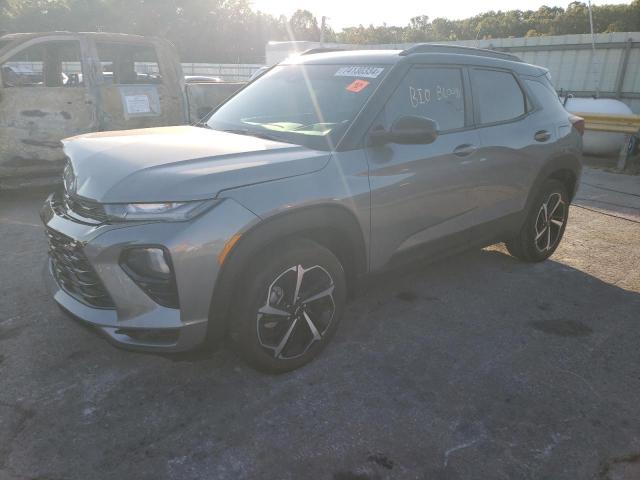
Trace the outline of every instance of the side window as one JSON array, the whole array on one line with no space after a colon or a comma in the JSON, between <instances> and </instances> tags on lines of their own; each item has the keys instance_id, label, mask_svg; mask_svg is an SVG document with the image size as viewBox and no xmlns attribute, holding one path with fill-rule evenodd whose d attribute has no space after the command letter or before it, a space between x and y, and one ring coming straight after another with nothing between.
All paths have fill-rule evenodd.
<instances>
[{"instance_id":1,"label":"side window","mask_svg":"<svg viewBox=\"0 0 640 480\"><path fill-rule=\"evenodd\" d=\"M1 66L4 87L76 87L84 85L82 70L80 44L76 41L56 41L39 43L26 48L17 53Z\"/></svg>"},{"instance_id":2,"label":"side window","mask_svg":"<svg viewBox=\"0 0 640 480\"><path fill-rule=\"evenodd\" d=\"M115 84L119 85L128 84L158 84L163 82L155 49L152 45L137 45L123 44L97 43L97 51L102 67L103 78L105 84Z\"/></svg>"},{"instance_id":3,"label":"side window","mask_svg":"<svg viewBox=\"0 0 640 480\"><path fill-rule=\"evenodd\" d=\"M464 127L465 123L464 98L462 71L458 68L432 67L414 67L405 77L386 105L385 110L385 116L388 123L387 128L399 117L405 115L418 115L437 121L440 131L446 131Z\"/></svg>"},{"instance_id":4,"label":"side window","mask_svg":"<svg viewBox=\"0 0 640 480\"><path fill-rule=\"evenodd\" d=\"M543 83L533 80L525 80L526 84L540 104L544 107L546 105L552 105L557 106L558 104L562 105L562 104L556 91L552 87L551 85Z\"/></svg>"},{"instance_id":5,"label":"side window","mask_svg":"<svg viewBox=\"0 0 640 480\"><path fill-rule=\"evenodd\" d=\"M511 120L521 116L526 113L526 98L513 75L507 72L491 70L473 69L472 74L472 85L473 95L479 108L480 124L487 124Z\"/></svg>"}]
</instances>

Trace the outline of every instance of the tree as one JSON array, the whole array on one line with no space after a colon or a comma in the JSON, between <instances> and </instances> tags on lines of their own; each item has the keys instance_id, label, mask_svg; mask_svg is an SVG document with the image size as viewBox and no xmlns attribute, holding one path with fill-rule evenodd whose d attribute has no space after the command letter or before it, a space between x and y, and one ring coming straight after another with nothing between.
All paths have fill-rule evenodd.
<instances>
[{"instance_id":1,"label":"tree","mask_svg":"<svg viewBox=\"0 0 640 480\"><path fill-rule=\"evenodd\" d=\"M320 37L319 21L308 10L298 10L290 18L273 16L252 10L250 0L0 0L0 31L17 32L62 30L79 31L107 31L159 36L166 38L175 44L183 60L189 62L260 62L264 60L264 45L271 40L305 40L318 41ZM589 32L588 8L584 2L574 1L565 8L543 6L536 10L491 11L461 20L432 19L426 14L414 16L405 26L353 26L336 33L327 25L324 33L326 41L359 44L421 42L486 38L556 35ZM594 28L596 32L637 31L640 24L640 0L633 0L630 4L593 6Z\"/></svg>"},{"instance_id":2,"label":"tree","mask_svg":"<svg viewBox=\"0 0 640 480\"><path fill-rule=\"evenodd\" d=\"M289 21L291 35L293 36L292 40L298 40L319 41L320 37L320 31L316 17L312 13L307 10L296 10Z\"/></svg>"}]
</instances>

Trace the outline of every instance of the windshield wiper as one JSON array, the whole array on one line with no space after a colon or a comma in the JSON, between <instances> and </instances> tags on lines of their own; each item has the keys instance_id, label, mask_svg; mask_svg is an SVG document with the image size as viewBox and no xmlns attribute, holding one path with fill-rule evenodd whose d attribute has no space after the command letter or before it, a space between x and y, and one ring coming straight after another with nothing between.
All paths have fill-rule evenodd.
<instances>
[{"instance_id":1,"label":"windshield wiper","mask_svg":"<svg viewBox=\"0 0 640 480\"><path fill-rule=\"evenodd\" d=\"M242 135L251 136L255 137L274 141L283 142L282 139L275 136L260 132L257 132L253 130L245 129L223 129L224 132Z\"/></svg>"}]
</instances>

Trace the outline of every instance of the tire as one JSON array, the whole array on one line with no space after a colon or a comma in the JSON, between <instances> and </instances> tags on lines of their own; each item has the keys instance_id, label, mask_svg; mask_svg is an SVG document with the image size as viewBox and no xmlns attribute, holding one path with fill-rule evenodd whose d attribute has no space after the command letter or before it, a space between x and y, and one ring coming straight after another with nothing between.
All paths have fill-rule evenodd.
<instances>
[{"instance_id":1,"label":"tire","mask_svg":"<svg viewBox=\"0 0 640 480\"><path fill-rule=\"evenodd\" d=\"M512 256L527 262L539 262L547 259L553 254L561 241L566 227L570 202L566 188L560 181L553 179L547 179L536 196L519 234L506 242L507 249Z\"/></svg>"},{"instance_id":2,"label":"tire","mask_svg":"<svg viewBox=\"0 0 640 480\"><path fill-rule=\"evenodd\" d=\"M323 246L306 239L289 239L265 249L254 257L235 294L230 334L240 354L249 364L259 370L270 373L282 373L296 369L306 364L318 355L334 335L340 321L346 300L346 284L344 268L334 254ZM298 300L293 299L298 284Z\"/></svg>"}]
</instances>

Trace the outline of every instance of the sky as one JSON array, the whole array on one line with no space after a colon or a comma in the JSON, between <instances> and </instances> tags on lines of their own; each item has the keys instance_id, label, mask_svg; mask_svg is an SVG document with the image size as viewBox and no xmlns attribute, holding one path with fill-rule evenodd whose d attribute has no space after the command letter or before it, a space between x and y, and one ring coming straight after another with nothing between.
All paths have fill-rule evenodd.
<instances>
[{"instance_id":1,"label":"sky","mask_svg":"<svg viewBox=\"0 0 640 480\"><path fill-rule=\"evenodd\" d=\"M444 17L450 19L461 19L491 10L511 10L515 9L528 10L534 10L543 5L567 7L569 1L549 0L545 1L533 0L493 0L486 2L479 0L439 0L427 2L412 0L368 0L252 0L253 6L257 10L277 16L283 14L290 16L296 9L306 9L312 12L318 19L323 16L329 17L328 23L335 30L340 30L345 27L362 24L366 26L370 24L379 25L384 24L402 26L408 24L410 18L420 15L427 15L432 19L439 17ZM610 0L592 0L592 4L611 4L630 3L630 1Z\"/></svg>"}]
</instances>

